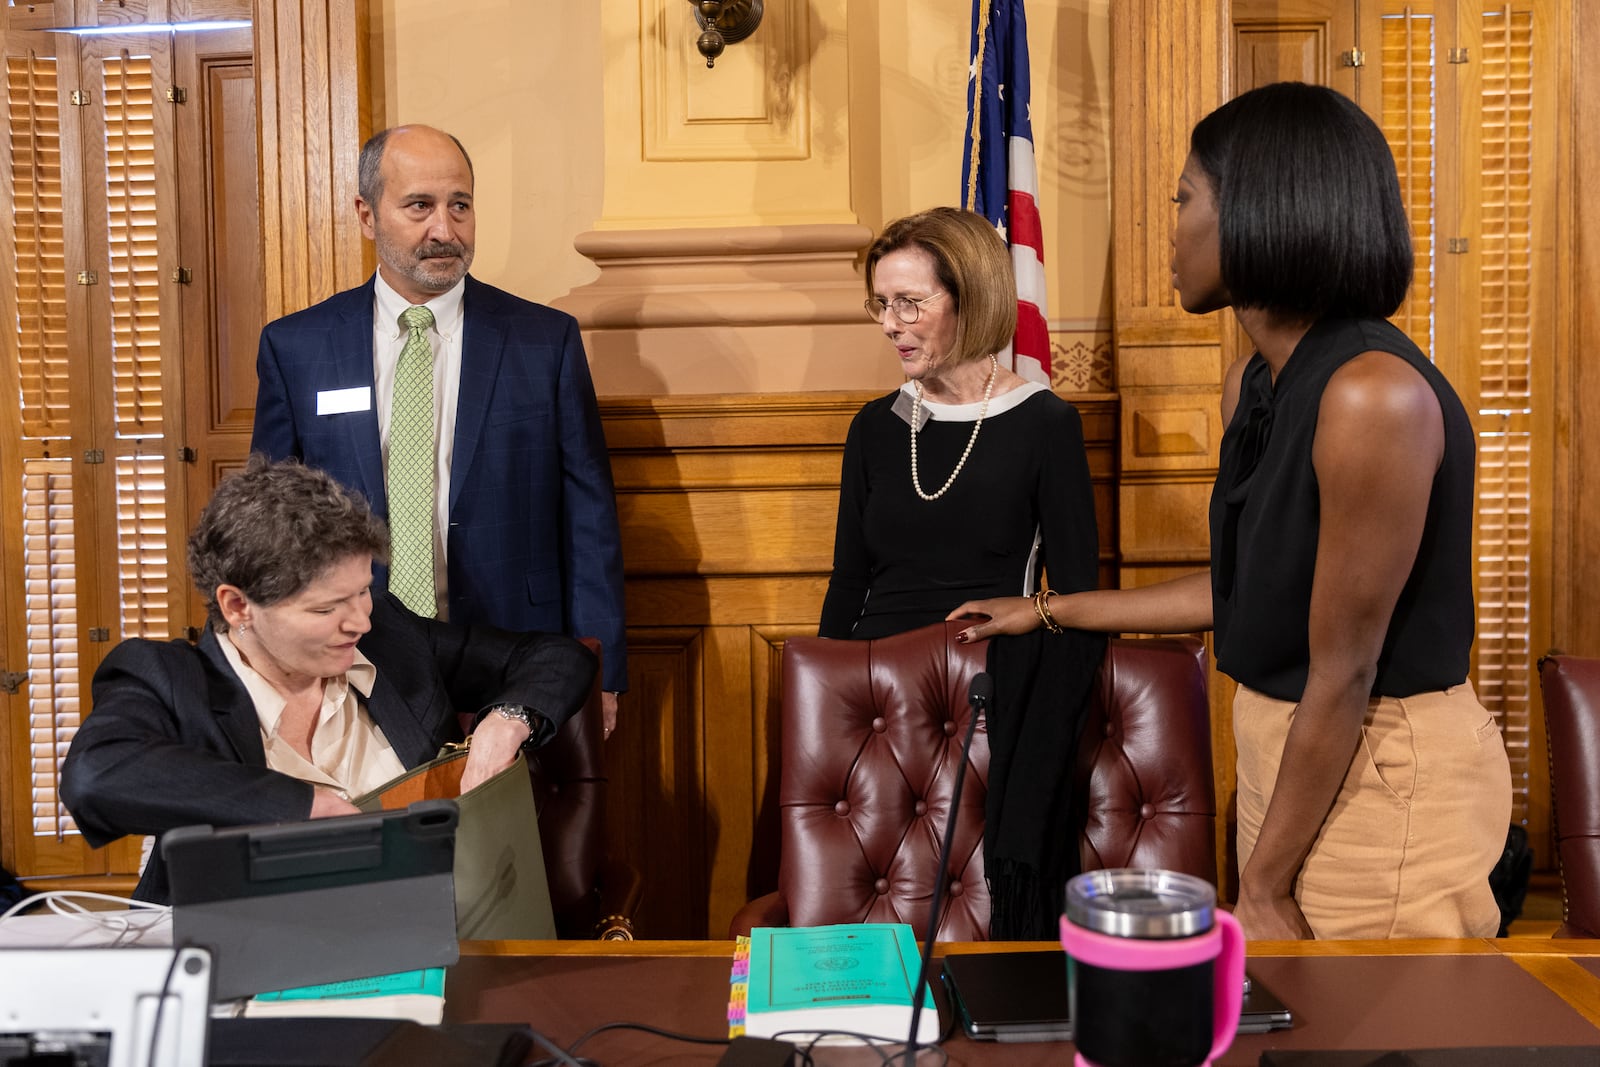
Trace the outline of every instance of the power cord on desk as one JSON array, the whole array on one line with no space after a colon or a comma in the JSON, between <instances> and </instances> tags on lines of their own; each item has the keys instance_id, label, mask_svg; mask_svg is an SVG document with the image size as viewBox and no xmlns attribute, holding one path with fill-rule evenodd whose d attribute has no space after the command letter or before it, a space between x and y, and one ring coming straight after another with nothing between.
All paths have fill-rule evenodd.
<instances>
[{"instance_id":1,"label":"power cord on desk","mask_svg":"<svg viewBox=\"0 0 1600 1067\"><path fill-rule=\"evenodd\" d=\"M151 1026L151 1035L145 1067L157 1067L157 1053L164 1011L182 949L175 945L159 993Z\"/></svg>"},{"instance_id":2,"label":"power cord on desk","mask_svg":"<svg viewBox=\"0 0 1600 1067\"><path fill-rule=\"evenodd\" d=\"M168 906L87 891L67 890L54 890L34 894L19 901L0 915L0 923L20 915L24 910L41 903L52 913L115 933L117 937L110 947L118 946L131 935L135 938L161 922L171 912ZM127 909L127 914L93 910L83 906L79 900L94 900L118 904ZM143 912L138 922L132 915L136 912Z\"/></svg>"},{"instance_id":3,"label":"power cord on desk","mask_svg":"<svg viewBox=\"0 0 1600 1067\"><path fill-rule=\"evenodd\" d=\"M599 1067L599 1061L577 1055L579 1049L593 1038L607 1031L626 1030L642 1032L672 1040L698 1044L730 1046L734 1045L731 1039L684 1034L642 1023L614 1022L594 1027L568 1045L562 1058L545 1058L533 1062L529 1067L552 1067L556 1064L574 1064L578 1067ZM792 1062L798 1067L813 1067L812 1051L819 1042L831 1037L846 1037L851 1038L875 1050L883 1064L889 1065L896 1061L882 1046L902 1044L898 1040L846 1030L794 1030L773 1034L773 1039L792 1048ZM937 1054L937 1059L929 1061L937 1067L944 1067L948 1062L948 1054L941 1046L921 1046L918 1052L926 1051ZM810 1040L798 1045L782 1041L784 1033L805 1034Z\"/></svg>"},{"instance_id":4,"label":"power cord on desk","mask_svg":"<svg viewBox=\"0 0 1600 1067\"><path fill-rule=\"evenodd\" d=\"M849 1037L865 1045L878 1054L882 1063L886 1065L907 1061L904 1050L892 1053L886 1050L890 1046L904 1046L903 1040L843 1030L806 1030L780 1031L773 1036L781 1038L785 1034L803 1034L811 1037L797 1048L803 1065L813 1064L811 1053L818 1043L832 1037ZM935 1053L938 1057L931 1061L937 1067L944 1067L948 1062L948 1053L941 1045L918 1045L909 1063L919 1059L923 1051Z\"/></svg>"},{"instance_id":5,"label":"power cord on desk","mask_svg":"<svg viewBox=\"0 0 1600 1067\"><path fill-rule=\"evenodd\" d=\"M577 1058L571 1052L562 1049L536 1030L529 1030L534 1041L544 1049L550 1052L552 1056L536 1061L535 1064L562 1064L568 1067L594 1067L593 1061Z\"/></svg>"}]
</instances>

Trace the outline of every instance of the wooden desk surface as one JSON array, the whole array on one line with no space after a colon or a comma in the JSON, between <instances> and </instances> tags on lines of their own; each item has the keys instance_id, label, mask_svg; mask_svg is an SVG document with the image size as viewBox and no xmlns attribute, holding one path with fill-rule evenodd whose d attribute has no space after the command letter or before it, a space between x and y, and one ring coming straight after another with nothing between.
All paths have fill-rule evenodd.
<instances>
[{"instance_id":1,"label":"wooden desk surface","mask_svg":"<svg viewBox=\"0 0 1600 1067\"><path fill-rule=\"evenodd\" d=\"M1524 938L1499 940L1348 942L1259 942L1249 945L1249 967L1297 1016L1293 1029L1262 1035L1241 1035L1219 1063L1223 1067L1253 1067L1266 1049L1375 1049L1547 1045L1594 1045L1600 1064L1600 942ZM447 984L446 1020L527 1022L564 1047L599 1023L626 1020L709 1037L723 1036L731 942L467 942ZM609 1065L715 1064L721 1047L681 1044L630 1031L613 1031L595 1037L582 1048ZM998 1045L968 1040L958 1034L945 1044L953 1065L1064 1063L1064 1043ZM974 943L939 945L939 954L1009 950L1053 950L1053 943ZM856 1048L821 1050L822 1063L877 1063L879 1058Z\"/></svg>"}]
</instances>

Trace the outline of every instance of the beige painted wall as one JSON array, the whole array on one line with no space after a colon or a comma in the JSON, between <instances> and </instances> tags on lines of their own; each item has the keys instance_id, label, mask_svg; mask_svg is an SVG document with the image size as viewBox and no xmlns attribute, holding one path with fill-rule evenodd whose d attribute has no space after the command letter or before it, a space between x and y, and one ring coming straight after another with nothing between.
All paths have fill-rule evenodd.
<instances>
[{"instance_id":1,"label":"beige painted wall","mask_svg":"<svg viewBox=\"0 0 1600 1067\"><path fill-rule=\"evenodd\" d=\"M459 136L474 160L479 226L474 276L532 299L544 301L595 278L595 265L573 249L573 236L592 227L601 210L604 151L598 132L603 120L600 80L602 57L598 5L521 0L372 0L370 29L377 109L374 128L414 121L439 126Z\"/></svg>"},{"instance_id":2,"label":"beige painted wall","mask_svg":"<svg viewBox=\"0 0 1600 1067\"><path fill-rule=\"evenodd\" d=\"M691 14L683 0L604 0L578 5L510 0L374 0L372 31L379 122L429 122L452 130L467 144L477 169L480 224L476 276L536 300L556 301L595 282L600 272L573 244L586 231L854 223L874 230L890 217L958 199L971 2L957 0L767 0L768 23L707 70L692 49ZM1029 5L1034 119L1047 250L1049 316L1058 350L1101 351L1109 331L1109 0L1034 0ZM792 367L761 360L762 339L731 345L732 378L725 361L714 379L647 351L636 373L596 373L601 392L690 392L734 389L877 388L887 379L881 366L849 378L848 364L796 375ZM850 345L890 358L865 321ZM726 131L748 112L749 144L726 149Z\"/></svg>"}]
</instances>

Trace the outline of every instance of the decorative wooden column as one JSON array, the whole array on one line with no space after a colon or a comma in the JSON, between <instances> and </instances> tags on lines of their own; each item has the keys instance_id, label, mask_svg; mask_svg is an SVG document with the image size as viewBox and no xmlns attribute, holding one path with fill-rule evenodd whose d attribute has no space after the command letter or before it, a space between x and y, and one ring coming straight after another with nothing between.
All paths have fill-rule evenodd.
<instances>
[{"instance_id":1,"label":"decorative wooden column","mask_svg":"<svg viewBox=\"0 0 1600 1067\"><path fill-rule=\"evenodd\" d=\"M1227 80L1227 0L1129 0L1112 5L1113 197L1114 356L1121 403L1118 497L1121 586L1152 585L1208 566L1207 507L1222 434L1220 398L1233 317L1227 312L1197 318L1181 309L1171 284L1170 259L1176 181L1187 155L1189 132L1196 121L1220 103ZM1211 687L1219 817L1218 871L1232 879L1230 812L1234 779L1230 717L1231 686L1213 669Z\"/></svg>"}]
</instances>

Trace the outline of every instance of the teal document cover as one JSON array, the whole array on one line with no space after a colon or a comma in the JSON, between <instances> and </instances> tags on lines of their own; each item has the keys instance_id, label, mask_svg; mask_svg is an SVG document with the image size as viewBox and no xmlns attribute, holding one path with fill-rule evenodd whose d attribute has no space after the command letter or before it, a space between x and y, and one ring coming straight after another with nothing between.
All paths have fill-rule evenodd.
<instances>
[{"instance_id":1,"label":"teal document cover","mask_svg":"<svg viewBox=\"0 0 1600 1067\"><path fill-rule=\"evenodd\" d=\"M908 1036L912 1011L912 990L920 970L920 954L909 924L868 923L799 928L756 928L751 934L745 1032L753 1036L850 1032L886 1042L904 1042ZM931 992L925 985L917 1041L936 1041L940 1024Z\"/></svg>"},{"instance_id":2,"label":"teal document cover","mask_svg":"<svg viewBox=\"0 0 1600 1067\"><path fill-rule=\"evenodd\" d=\"M428 1025L438 1024L443 1018L445 968L435 967L258 994L244 1004L245 1017L316 1016L392 1018L408 1019Z\"/></svg>"}]
</instances>

